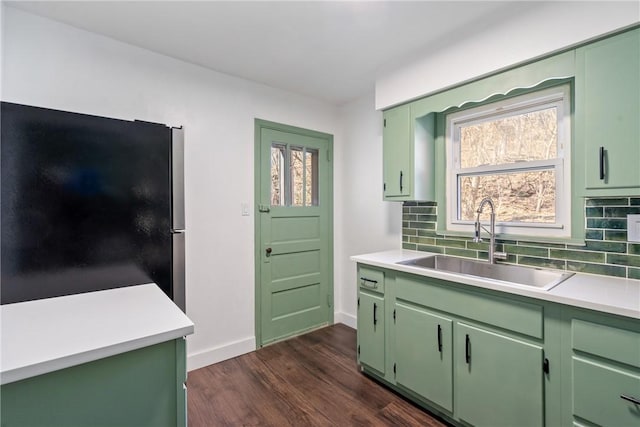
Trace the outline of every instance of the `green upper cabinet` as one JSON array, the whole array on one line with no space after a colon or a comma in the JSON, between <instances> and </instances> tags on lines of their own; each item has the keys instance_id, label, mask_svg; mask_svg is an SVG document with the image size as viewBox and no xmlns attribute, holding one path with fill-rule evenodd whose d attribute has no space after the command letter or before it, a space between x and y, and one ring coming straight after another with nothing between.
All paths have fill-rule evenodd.
<instances>
[{"instance_id":1,"label":"green upper cabinet","mask_svg":"<svg viewBox=\"0 0 640 427\"><path fill-rule=\"evenodd\" d=\"M603 196L636 195L640 190L640 89L640 28L584 46L576 50L575 102L575 139L579 173L584 170L584 196Z\"/></svg>"},{"instance_id":2,"label":"green upper cabinet","mask_svg":"<svg viewBox=\"0 0 640 427\"><path fill-rule=\"evenodd\" d=\"M402 105L383 112L383 196L386 201L421 200L434 200L433 181L433 116L427 117L414 121L411 116L411 110L409 105Z\"/></svg>"},{"instance_id":3,"label":"green upper cabinet","mask_svg":"<svg viewBox=\"0 0 640 427\"><path fill-rule=\"evenodd\" d=\"M383 159L384 178L383 189L385 198L405 197L411 193L411 184L409 178L411 171L410 156L411 158L410 141L410 110L408 105L403 105L384 112L383 119Z\"/></svg>"}]
</instances>

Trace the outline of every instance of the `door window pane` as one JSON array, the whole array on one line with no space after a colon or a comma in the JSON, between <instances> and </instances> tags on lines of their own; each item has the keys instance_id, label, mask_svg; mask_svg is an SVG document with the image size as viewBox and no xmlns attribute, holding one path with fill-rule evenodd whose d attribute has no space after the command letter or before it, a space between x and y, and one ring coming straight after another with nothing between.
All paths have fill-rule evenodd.
<instances>
[{"instance_id":1,"label":"door window pane","mask_svg":"<svg viewBox=\"0 0 640 427\"><path fill-rule=\"evenodd\" d=\"M319 202L318 191L318 150L278 143L273 143L271 149L271 206L293 206L297 207L318 206Z\"/></svg>"},{"instance_id":2,"label":"door window pane","mask_svg":"<svg viewBox=\"0 0 640 427\"><path fill-rule=\"evenodd\" d=\"M271 146L271 206L281 206L285 205L285 191L284 187L285 183L285 173L284 169L285 165L286 150L286 146L275 144Z\"/></svg>"},{"instance_id":3,"label":"door window pane","mask_svg":"<svg viewBox=\"0 0 640 427\"><path fill-rule=\"evenodd\" d=\"M305 182L305 206L318 206L318 151L316 150L307 149L305 155L305 169L306 173Z\"/></svg>"},{"instance_id":4,"label":"door window pane","mask_svg":"<svg viewBox=\"0 0 640 427\"><path fill-rule=\"evenodd\" d=\"M292 206L305 206L304 199L304 183L305 179L304 174L304 166L303 159L304 155L303 148L291 148L291 178L293 195L292 200Z\"/></svg>"}]
</instances>

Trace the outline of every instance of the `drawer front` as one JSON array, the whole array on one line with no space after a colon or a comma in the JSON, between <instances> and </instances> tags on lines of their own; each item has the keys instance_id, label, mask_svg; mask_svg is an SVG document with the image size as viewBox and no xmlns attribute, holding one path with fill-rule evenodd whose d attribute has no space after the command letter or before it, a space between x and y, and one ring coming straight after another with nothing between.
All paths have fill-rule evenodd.
<instances>
[{"instance_id":1,"label":"drawer front","mask_svg":"<svg viewBox=\"0 0 640 427\"><path fill-rule=\"evenodd\" d=\"M461 290L448 287L446 282L425 278L420 279L407 276L396 276L396 298L434 309L468 318L537 338L543 338L543 307L537 305L494 296L490 296Z\"/></svg>"},{"instance_id":2,"label":"drawer front","mask_svg":"<svg viewBox=\"0 0 640 427\"><path fill-rule=\"evenodd\" d=\"M572 344L574 349L640 368L640 332L617 328L612 327L576 319L572 319Z\"/></svg>"},{"instance_id":3,"label":"drawer front","mask_svg":"<svg viewBox=\"0 0 640 427\"><path fill-rule=\"evenodd\" d=\"M603 426L640 426L640 406L620 397L625 396L640 400L640 374L624 371L602 364L575 357L573 357L573 411L574 415L593 423Z\"/></svg>"},{"instance_id":4,"label":"drawer front","mask_svg":"<svg viewBox=\"0 0 640 427\"><path fill-rule=\"evenodd\" d=\"M363 289L367 289L371 291L380 293L384 294L384 272L376 269L364 266L359 267L358 281L359 287Z\"/></svg>"}]
</instances>

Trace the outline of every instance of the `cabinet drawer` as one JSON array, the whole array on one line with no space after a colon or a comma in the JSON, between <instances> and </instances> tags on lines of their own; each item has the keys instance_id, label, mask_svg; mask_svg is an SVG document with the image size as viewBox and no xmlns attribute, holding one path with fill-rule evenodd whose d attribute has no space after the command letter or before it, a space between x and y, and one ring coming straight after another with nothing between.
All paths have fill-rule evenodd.
<instances>
[{"instance_id":1,"label":"cabinet drawer","mask_svg":"<svg viewBox=\"0 0 640 427\"><path fill-rule=\"evenodd\" d=\"M384 273L383 271L364 266L360 266L359 269L358 279L359 287L363 289L367 289L371 291L380 293L384 294Z\"/></svg>"},{"instance_id":2,"label":"cabinet drawer","mask_svg":"<svg viewBox=\"0 0 640 427\"><path fill-rule=\"evenodd\" d=\"M640 332L617 328L612 327L576 319L572 319L572 341L573 349L581 351L640 368Z\"/></svg>"},{"instance_id":3,"label":"cabinet drawer","mask_svg":"<svg viewBox=\"0 0 640 427\"><path fill-rule=\"evenodd\" d=\"M579 358L573 356L573 411L574 415L602 426L640 426L640 406L622 398L623 395L640 400L640 375Z\"/></svg>"}]
</instances>

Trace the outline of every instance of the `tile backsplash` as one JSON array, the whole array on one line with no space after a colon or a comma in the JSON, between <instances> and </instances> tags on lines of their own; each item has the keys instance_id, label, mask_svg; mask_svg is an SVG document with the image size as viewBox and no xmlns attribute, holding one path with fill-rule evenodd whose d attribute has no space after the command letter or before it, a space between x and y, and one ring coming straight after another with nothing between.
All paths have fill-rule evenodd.
<instances>
[{"instance_id":1,"label":"tile backsplash","mask_svg":"<svg viewBox=\"0 0 640 427\"><path fill-rule=\"evenodd\" d=\"M579 246L556 243L538 243L530 241L497 239L497 250L507 252L508 260L499 262L614 276L640 279L640 242L627 242L627 214L640 214L640 197L618 197L616 198L595 198L585 199L585 245ZM488 259L488 237L484 242L474 243L471 237L436 234L437 206L436 202L405 202L403 206L402 235L403 248L440 253L471 258Z\"/></svg>"}]
</instances>

